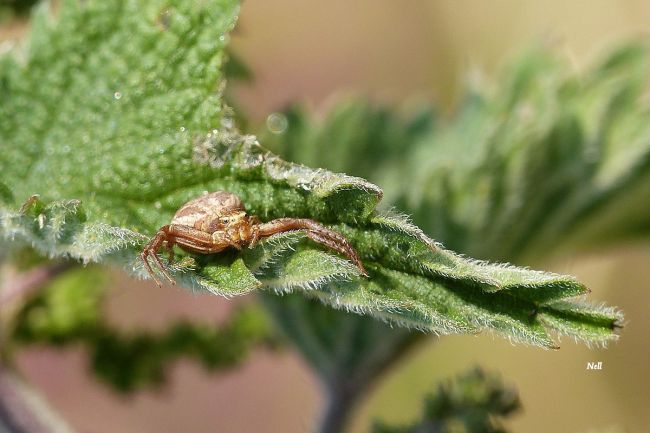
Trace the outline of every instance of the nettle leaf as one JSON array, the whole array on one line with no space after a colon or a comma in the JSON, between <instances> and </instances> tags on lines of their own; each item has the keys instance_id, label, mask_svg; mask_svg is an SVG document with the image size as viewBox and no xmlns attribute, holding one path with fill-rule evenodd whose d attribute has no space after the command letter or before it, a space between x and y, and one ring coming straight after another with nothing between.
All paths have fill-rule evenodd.
<instances>
[{"instance_id":1,"label":"nettle leaf","mask_svg":"<svg viewBox=\"0 0 650 433\"><path fill-rule=\"evenodd\" d=\"M430 107L420 106L402 110L374 105L362 100L350 100L336 104L323 120L318 116L312 116L307 108L300 105L291 107L281 113L274 113L268 118L266 128L260 131L260 139L265 146L281 155L285 159L311 166L324 167L332 171L350 173L370 180L376 183L381 183L381 176L387 169L403 160L403 156L423 136L431 132L436 116Z\"/></svg>"},{"instance_id":2,"label":"nettle leaf","mask_svg":"<svg viewBox=\"0 0 650 433\"><path fill-rule=\"evenodd\" d=\"M427 394L423 402L424 410L420 420L411 425L393 426L380 422L375 422L371 429L371 433L398 433L443 432L454 431L492 433L506 433L501 421L521 409L521 404L516 390L504 384L499 375L490 372L486 372L479 368L474 368L452 379L439 384L436 390Z\"/></svg>"},{"instance_id":3,"label":"nettle leaf","mask_svg":"<svg viewBox=\"0 0 650 433\"><path fill-rule=\"evenodd\" d=\"M119 261L139 275L145 275L137 256L147 241L183 203L208 191L225 190L239 195L250 213L265 221L288 216L314 219L345 235L356 248L371 276L364 279L350 262L315 245L299 233L286 233L262 240L255 249L207 256L185 255L170 268L179 283L229 297L262 288L280 293L298 291L339 308L367 314L387 321L435 333L494 331L516 341L554 348L549 329L597 344L616 337L613 331L621 316L586 304L557 303L588 291L571 277L470 260L442 248L404 218L375 211L383 191L362 179L286 162L262 148L253 136L240 135L233 127L231 115L221 101L225 41L237 15L237 2L226 0L200 2L123 0L114 2L67 1L54 22L43 8L33 22L33 37L23 60L5 56L1 62L0 159L3 181L0 230L5 240L29 244L50 256L67 256L89 262Z\"/></svg>"},{"instance_id":4,"label":"nettle leaf","mask_svg":"<svg viewBox=\"0 0 650 433\"><path fill-rule=\"evenodd\" d=\"M647 198L650 190L650 106L647 101L649 48L640 44L628 44L613 51L597 64L583 71L572 70L568 59L542 47L527 52L506 69L497 85L471 87L456 116L421 138L403 158L407 162L393 168L384 181L394 186L386 192L388 201L412 212L414 220L430 234L455 250L491 260L531 260L563 248L591 246L638 235L649 230L650 210Z\"/></svg>"}]
</instances>

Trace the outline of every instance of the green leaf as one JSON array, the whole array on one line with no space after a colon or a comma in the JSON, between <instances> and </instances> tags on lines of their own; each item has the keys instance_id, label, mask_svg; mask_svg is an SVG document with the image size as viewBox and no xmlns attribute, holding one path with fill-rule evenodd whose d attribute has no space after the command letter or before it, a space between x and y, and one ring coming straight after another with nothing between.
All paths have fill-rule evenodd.
<instances>
[{"instance_id":1,"label":"green leaf","mask_svg":"<svg viewBox=\"0 0 650 433\"><path fill-rule=\"evenodd\" d=\"M0 23L4 23L6 21L10 21L15 18L24 15L28 14L29 10L33 7L37 0L4 0L0 5Z\"/></svg>"},{"instance_id":2,"label":"green leaf","mask_svg":"<svg viewBox=\"0 0 650 433\"><path fill-rule=\"evenodd\" d=\"M12 332L13 345L48 344L57 346L82 345L90 354L94 373L117 390L123 392L131 392L143 387L163 384L170 363L183 357L197 360L207 370L226 369L239 365L254 346L276 344L276 339L272 337L266 318L257 307L249 305L235 310L226 321L218 326L207 323L174 322L162 331L150 332L146 331L126 332L114 328L101 312L106 292L108 275L96 267L78 267L60 276L24 304L17 313Z\"/></svg>"},{"instance_id":3,"label":"green leaf","mask_svg":"<svg viewBox=\"0 0 650 433\"><path fill-rule=\"evenodd\" d=\"M381 423L376 423L372 429L372 433L400 433L443 432L461 431L471 433L504 433L505 430L501 423L501 418L509 417L522 407L516 390L510 388L504 385L499 375L492 373L487 373L479 368L476 368L438 386L435 392L430 393L425 399L422 420L411 425L401 426L391 426Z\"/></svg>"},{"instance_id":4,"label":"green leaf","mask_svg":"<svg viewBox=\"0 0 650 433\"><path fill-rule=\"evenodd\" d=\"M650 190L650 106L646 97L650 55L646 45L628 44L613 51L600 62L584 71L577 72L570 67L568 60L544 47L530 50L515 60L495 85L470 88L458 114L420 139L403 158L407 161L393 166L383 180L394 187L386 192L387 200L413 213L414 222L452 249L477 257L493 260L536 261L561 249L599 245L649 232L650 213L647 197Z\"/></svg>"},{"instance_id":5,"label":"green leaf","mask_svg":"<svg viewBox=\"0 0 650 433\"><path fill-rule=\"evenodd\" d=\"M0 203L5 204L13 204L14 198L13 200L13 195L8 187L2 183L0 183Z\"/></svg>"},{"instance_id":6,"label":"green leaf","mask_svg":"<svg viewBox=\"0 0 650 433\"><path fill-rule=\"evenodd\" d=\"M424 109L426 123L404 115L403 110L370 107L365 101L344 101L325 114L312 114L298 104L283 113L287 128L279 132L268 126L260 133L266 144L294 161L362 176L384 186L385 204L397 206L412 214L415 222L439 240L461 252L488 259L538 263L578 240L597 245L648 230L648 197L650 193L650 169L641 167L620 174L618 189L607 194L575 195L568 197L558 193L551 201L537 194L547 186L564 191L589 182L592 171L580 167L598 164L599 158L615 157L620 161L635 161L649 141L644 136L643 122L621 122L627 117L645 116L647 100L640 91L647 79L646 48L631 44L612 53L607 60L584 73L575 73L555 54L544 48L534 49L514 61L497 85L470 88L458 114L434 123ZM373 378L384 370L375 366L390 364L418 338L397 328L388 328L353 317L338 316L298 297L277 300L265 295L265 304L279 325L326 384L331 400L340 402L333 414L338 416L350 406L350 393L358 399ZM589 345L597 345L623 321L617 310L574 300L551 300L557 293L581 293L579 286L565 287L561 284L533 288L519 287L509 292L538 305L548 302L553 313L534 306L521 321L537 316L540 322ZM576 106L617 106L618 101L612 101L607 86L632 89L622 95L621 115L612 119L604 115L590 119L591 137L583 137L584 122L572 115L565 118L560 110L569 98L579 101ZM596 155L576 150L576 142L604 139L608 124L623 131L629 126L630 143L623 140L609 155ZM540 234L555 215L546 211L557 202L558 209L594 205L582 215L576 215L573 223ZM487 314L466 314L474 318L492 319L491 326L513 327L528 334L525 338L548 338L527 327L509 323L494 310ZM535 222L517 230L525 248L508 250L516 225L532 217ZM508 173L522 153L526 155L528 167ZM591 91L584 77L593 75L593 82L601 81L600 87ZM363 344L371 334L380 343ZM532 110L535 106L529 100L537 101L538 112ZM496 274L507 271L495 266Z\"/></svg>"},{"instance_id":7,"label":"green leaf","mask_svg":"<svg viewBox=\"0 0 650 433\"><path fill-rule=\"evenodd\" d=\"M341 393L347 396L357 397L365 391L367 387L397 359L405 355L408 349L421 339L423 334L411 332L406 328L394 327L370 317L353 314L330 308L317 301L307 299L299 294L291 294L280 298L264 292L261 297L263 304L270 313L281 331L297 348L316 371L331 394Z\"/></svg>"},{"instance_id":8,"label":"green leaf","mask_svg":"<svg viewBox=\"0 0 650 433\"><path fill-rule=\"evenodd\" d=\"M16 326L12 333L17 341L47 341L53 344L65 344L75 340L85 338L95 333L98 323L102 321L103 317L100 306L106 293L108 280L106 273L96 267L78 268L67 272L55 279L40 292L25 303L17 314Z\"/></svg>"},{"instance_id":9,"label":"green leaf","mask_svg":"<svg viewBox=\"0 0 650 433\"><path fill-rule=\"evenodd\" d=\"M328 113L325 119L317 119L309 113L307 109L300 105L293 106L281 113L275 113L267 121L267 127L259 133L260 139L267 147L286 159L314 167L323 167L332 171L350 173L370 180L376 183L382 181L381 174L394 164L398 164L420 137L424 136L434 128L435 115L429 107L415 107L410 110L396 110L385 107L376 107L365 101L350 100L339 103ZM281 124L286 124L285 128L274 128L272 119Z\"/></svg>"},{"instance_id":10,"label":"green leaf","mask_svg":"<svg viewBox=\"0 0 650 433\"><path fill-rule=\"evenodd\" d=\"M454 116L432 122L431 110L422 109L408 116L400 110L370 107L363 101L346 101L334 107L325 117L312 115L298 105L284 112L288 127L281 133L262 132L265 142L280 153L296 161L365 177L385 187L385 208L394 205L411 214L414 222L434 238L456 251L489 260L524 262L536 262L566 248L601 246L605 243L636 237L649 232L650 210L646 198L650 192L650 130L646 121L650 108L644 94L648 84L649 53L646 44L630 43L613 50L601 61L583 71L575 71L566 59L544 46L535 47L517 57L495 83L476 82L467 89L465 99Z\"/></svg>"},{"instance_id":11,"label":"green leaf","mask_svg":"<svg viewBox=\"0 0 650 433\"><path fill-rule=\"evenodd\" d=\"M311 218L346 236L355 247L371 275L366 279L346 260L316 246L300 234L285 234L264 239L254 249L209 256L185 255L170 268L180 283L226 296L238 295L260 288L281 292L299 291L336 307L370 315L391 322L436 333L494 331L515 341L555 348L547 330L578 332L564 322L573 322L575 316L563 316L563 323L539 320L539 310L553 315L555 301L587 292L574 278L471 260L446 250L401 217L376 211L383 191L363 179L286 162L262 148L253 136L241 135L233 126L229 109L222 104L224 45L238 10L235 1L217 0L202 2L66 1L56 22L42 9L34 21L30 48L21 63L11 57L3 59L0 79L3 104L0 108L0 165L4 182L17 203L4 203L0 209L0 233L15 244L28 243L50 256L67 256L86 261L117 261L145 276L138 255L151 235L168 222L181 205L207 191L225 190L238 195L251 213L266 221L281 217ZM612 329L619 316L607 316L590 328L590 339L601 341L617 338ZM591 308L575 305L575 313Z\"/></svg>"},{"instance_id":12,"label":"green leaf","mask_svg":"<svg viewBox=\"0 0 650 433\"><path fill-rule=\"evenodd\" d=\"M584 302L576 301L563 301L555 301L541 308L540 313L540 320L555 329L562 335L566 335L573 338L577 341L581 341L589 344L600 344L603 340L603 333L606 332L606 327L609 326L614 330L623 326L623 316L621 312L611 307L585 304ZM611 320L612 316L617 318L613 323Z\"/></svg>"}]
</instances>

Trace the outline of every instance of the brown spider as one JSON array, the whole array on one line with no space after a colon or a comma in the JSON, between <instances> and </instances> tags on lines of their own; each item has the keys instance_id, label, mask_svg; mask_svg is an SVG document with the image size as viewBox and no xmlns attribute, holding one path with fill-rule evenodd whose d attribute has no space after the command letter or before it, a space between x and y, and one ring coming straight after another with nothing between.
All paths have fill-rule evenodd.
<instances>
[{"instance_id":1,"label":"brown spider","mask_svg":"<svg viewBox=\"0 0 650 433\"><path fill-rule=\"evenodd\" d=\"M146 246L140 256L149 274L160 287L160 282L156 277L148 260L152 258L164 276L174 285L174 281L157 255L163 245L169 253L169 260L173 260L173 246L177 245L182 249L191 253L208 254L217 253L229 247L240 249L247 246L252 248L259 239L287 231L304 230L309 238L349 258L359 269L364 276L368 275L355 250L343 236L310 219L281 218L262 224L257 217L247 215L243 204L239 197L229 192L217 191L189 201L178 210L168 225L161 227L153 238Z\"/></svg>"}]
</instances>

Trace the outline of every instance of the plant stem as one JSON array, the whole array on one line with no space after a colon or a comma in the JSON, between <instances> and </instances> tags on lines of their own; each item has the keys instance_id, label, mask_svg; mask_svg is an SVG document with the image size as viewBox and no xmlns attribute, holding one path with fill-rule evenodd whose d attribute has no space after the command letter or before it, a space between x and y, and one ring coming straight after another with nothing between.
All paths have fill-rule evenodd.
<instances>
[{"instance_id":1,"label":"plant stem","mask_svg":"<svg viewBox=\"0 0 650 433\"><path fill-rule=\"evenodd\" d=\"M329 387L327 394L327 399L324 410L316 430L319 433L342 433L345 429L352 414L359 400L359 393L351 389L344 387Z\"/></svg>"},{"instance_id":2,"label":"plant stem","mask_svg":"<svg viewBox=\"0 0 650 433\"><path fill-rule=\"evenodd\" d=\"M72 433L73 431L67 424L52 411L44 400L13 373L0 361L0 432L5 433ZM18 297L26 297L42 287L57 276L78 264L74 262L60 262L43 265L9 279L0 288L0 311ZM0 320L0 348L5 347L3 339L4 334L3 324Z\"/></svg>"},{"instance_id":3,"label":"plant stem","mask_svg":"<svg viewBox=\"0 0 650 433\"><path fill-rule=\"evenodd\" d=\"M41 398L29 388L18 378L7 370L0 363L0 431L10 433L72 433L72 429L63 421L57 417Z\"/></svg>"}]
</instances>

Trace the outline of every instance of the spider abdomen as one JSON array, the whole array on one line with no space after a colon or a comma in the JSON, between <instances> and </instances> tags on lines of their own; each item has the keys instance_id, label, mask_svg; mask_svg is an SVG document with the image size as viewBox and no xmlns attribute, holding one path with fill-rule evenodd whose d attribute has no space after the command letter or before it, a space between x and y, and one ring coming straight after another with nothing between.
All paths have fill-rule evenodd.
<instances>
[{"instance_id":1,"label":"spider abdomen","mask_svg":"<svg viewBox=\"0 0 650 433\"><path fill-rule=\"evenodd\" d=\"M204 232L211 233L222 229L224 225L224 218L231 219L245 216L245 208L239 197L231 193L219 191L201 196L186 203L177 211L171 221L171 224L186 226L191 227Z\"/></svg>"}]
</instances>

